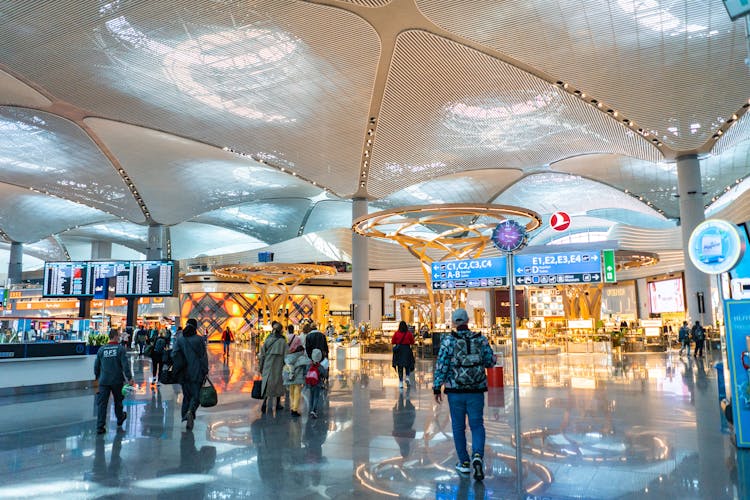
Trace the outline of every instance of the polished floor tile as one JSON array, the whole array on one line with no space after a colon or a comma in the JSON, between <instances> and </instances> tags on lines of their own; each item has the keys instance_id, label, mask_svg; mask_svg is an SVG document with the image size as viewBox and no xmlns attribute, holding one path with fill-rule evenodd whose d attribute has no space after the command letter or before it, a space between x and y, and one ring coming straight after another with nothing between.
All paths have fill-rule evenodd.
<instances>
[{"instance_id":1,"label":"polished floor tile","mask_svg":"<svg viewBox=\"0 0 750 500\"><path fill-rule=\"evenodd\" d=\"M218 407L199 410L194 430L186 433L179 417L180 393L175 386L150 387L142 382L150 375L150 361L131 358L140 386L126 399L127 420L121 433L110 419L106 435L95 435L93 390L0 399L0 498L289 498L530 498L569 499L694 498L715 499L750 498L750 453L736 450L720 420L716 373L710 361L677 356L677 352L639 355L554 355L520 358L519 367L521 478L516 477L517 463L512 385L489 391L485 411L487 433L486 478L482 483L458 476L452 468L456 461L446 403L435 405L430 391L432 360L419 361L414 386L401 391L387 355L362 360L335 358L327 402L318 419L291 417L286 410L261 416L259 402L250 398L255 363L253 351L237 345L225 363L218 345L210 345L211 376L220 394Z\"/></svg>"}]
</instances>

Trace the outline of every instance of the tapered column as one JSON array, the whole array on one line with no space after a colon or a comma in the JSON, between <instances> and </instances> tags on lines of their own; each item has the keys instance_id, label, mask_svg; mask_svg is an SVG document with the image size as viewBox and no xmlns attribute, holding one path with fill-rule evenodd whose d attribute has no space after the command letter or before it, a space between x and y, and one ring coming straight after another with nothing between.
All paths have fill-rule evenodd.
<instances>
[{"instance_id":1,"label":"tapered column","mask_svg":"<svg viewBox=\"0 0 750 500\"><path fill-rule=\"evenodd\" d=\"M23 243L17 242L12 242L10 246L10 255L8 269L8 278L11 284L19 284L22 280Z\"/></svg>"},{"instance_id":2,"label":"tapered column","mask_svg":"<svg viewBox=\"0 0 750 500\"><path fill-rule=\"evenodd\" d=\"M148 227L148 242L146 258L148 260L160 260L166 258L165 245L165 227L159 224L155 224Z\"/></svg>"},{"instance_id":3,"label":"tapered column","mask_svg":"<svg viewBox=\"0 0 750 500\"><path fill-rule=\"evenodd\" d=\"M352 240L352 302L353 306L352 317L352 323L355 328L362 322L370 322L369 293L368 241L366 237L353 233ZM352 206L352 219L354 220L361 216L367 215L368 211L368 201L364 198L354 198Z\"/></svg>"},{"instance_id":4,"label":"tapered column","mask_svg":"<svg viewBox=\"0 0 750 500\"><path fill-rule=\"evenodd\" d=\"M698 224L705 220L704 204L701 177L700 164L696 154L682 156L677 158L677 166L680 218L680 222L682 233L682 245L685 263L684 268L687 314L692 324L695 320L700 320L703 325L713 325L713 313L711 305L710 280L708 275L698 270L692 263L688 255L689 239L692 232ZM699 313L699 292L704 296L705 313Z\"/></svg>"},{"instance_id":5,"label":"tapered column","mask_svg":"<svg viewBox=\"0 0 750 500\"><path fill-rule=\"evenodd\" d=\"M91 241L91 260L106 260L111 259L112 249L112 243L104 241Z\"/></svg>"}]
</instances>

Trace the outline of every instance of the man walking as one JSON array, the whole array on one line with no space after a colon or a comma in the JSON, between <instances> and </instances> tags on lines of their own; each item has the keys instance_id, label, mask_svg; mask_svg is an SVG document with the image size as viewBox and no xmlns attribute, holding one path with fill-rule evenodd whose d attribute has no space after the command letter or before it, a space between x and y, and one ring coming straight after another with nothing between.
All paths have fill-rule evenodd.
<instances>
[{"instance_id":1,"label":"man walking","mask_svg":"<svg viewBox=\"0 0 750 500\"><path fill-rule=\"evenodd\" d=\"M696 320L691 332L692 336L695 341L694 357L703 357L703 353L705 338L705 332L699 321Z\"/></svg>"},{"instance_id":2,"label":"man walking","mask_svg":"<svg viewBox=\"0 0 750 500\"><path fill-rule=\"evenodd\" d=\"M487 390L487 382L486 369L495 365L496 359L487 339L480 333L471 332L468 328L468 316L465 309L459 308L453 312L452 318L456 331L450 335L443 335L435 368L433 388L435 400L439 405L443 398L441 391L443 384L447 395L452 425L454 443L458 457L457 472L468 474L473 470L475 480L484 480L484 461L485 431L483 422L484 394ZM467 444L465 432L467 415L472 435L472 452L471 461L466 449Z\"/></svg>"},{"instance_id":3,"label":"man walking","mask_svg":"<svg viewBox=\"0 0 750 500\"><path fill-rule=\"evenodd\" d=\"M681 343L681 347L679 351L679 355L682 356L684 350L687 349L687 356L690 357L690 329L687 321L683 321L683 324L679 330L678 339Z\"/></svg>"},{"instance_id":4,"label":"man walking","mask_svg":"<svg viewBox=\"0 0 750 500\"><path fill-rule=\"evenodd\" d=\"M194 426L195 413L199 405L199 395L200 389L209 371L206 344L202 338L197 333L197 321L190 317L187 321L181 337L176 339L172 352L172 357L174 364L173 369L180 373L180 380L183 396L181 411L182 421L186 421L186 428L189 432Z\"/></svg>"},{"instance_id":5,"label":"man walking","mask_svg":"<svg viewBox=\"0 0 750 500\"><path fill-rule=\"evenodd\" d=\"M119 332L113 328L109 333L109 343L101 347L97 353L94 365L95 376L98 380L98 391L96 396L97 406L97 434L103 434L107 431L105 426L110 392L113 396L115 413L117 420L117 426L121 427L127 417L127 413L123 409L123 385L126 380L132 385L134 384L132 373L128 360L125 347L119 344Z\"/></svg>"}]
</instances>

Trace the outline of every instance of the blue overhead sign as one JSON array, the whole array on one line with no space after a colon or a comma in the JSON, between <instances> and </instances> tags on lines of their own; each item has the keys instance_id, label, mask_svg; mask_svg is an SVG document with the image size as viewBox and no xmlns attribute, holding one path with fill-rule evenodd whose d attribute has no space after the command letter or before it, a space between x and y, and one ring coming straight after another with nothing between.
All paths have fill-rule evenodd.
<instances>
[{"instance_id":1,"label":"blue overhead sign","mask_svg":"<svg viewBox=\"0 0 750 500\"><path fill-rule=\"evenodd\" d=\"M432 289L486 288L507 286L507 257L501 257L432 262Z\"/></svg>"},{"instance_id":2,"label":"blue overhead sign","mask_svg":"<svg viewBox=\"0 0 750 500\"><path fill-rule=\"evenodd\" d=\"M515 256L514 263L515 284L528 285L549 285L587 283L598 283L602 281L602 272L600 251L575 251L546 254L520 254Z\"/></svg>"}]
</instances>

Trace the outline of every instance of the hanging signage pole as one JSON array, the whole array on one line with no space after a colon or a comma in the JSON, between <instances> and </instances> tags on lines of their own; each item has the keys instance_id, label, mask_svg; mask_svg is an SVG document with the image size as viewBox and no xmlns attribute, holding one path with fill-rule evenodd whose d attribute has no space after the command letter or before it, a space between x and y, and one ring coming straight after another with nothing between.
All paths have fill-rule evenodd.
<instances>
[{"instance_id":1,"label":"hanging signage pole","mask_svg":"<svg viewBox=\"0 0 750 500\"><path fill-rule=\"evenodd\" d=\"M515 283L514 268L514 256L512 252L507 252L507 273L509 290L510 315L512 350L513 376L513 397L514 415L515 423L514 428L516 448L515 452L516 464L516 485L519 498L523 490L522 442L521 438L520 421L521 423L520 406L519 375L518 370L518 347L516 327Z\"/></svg>"}]
</instances>

